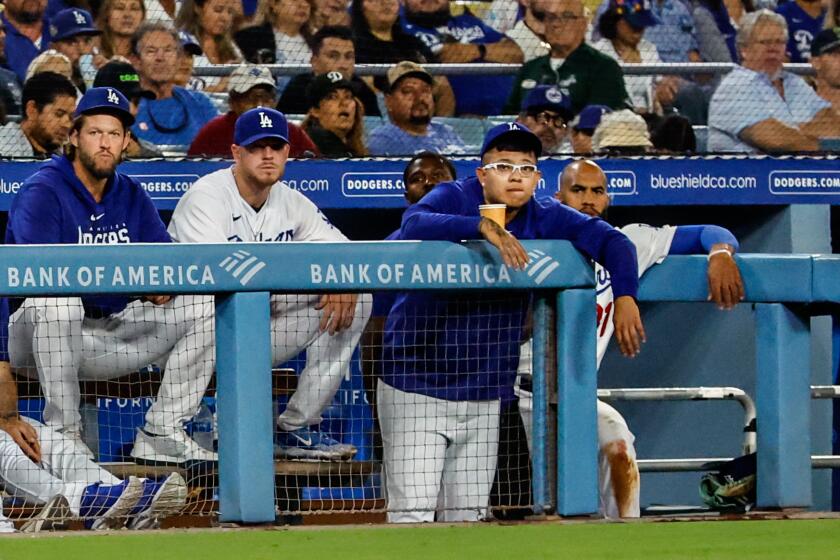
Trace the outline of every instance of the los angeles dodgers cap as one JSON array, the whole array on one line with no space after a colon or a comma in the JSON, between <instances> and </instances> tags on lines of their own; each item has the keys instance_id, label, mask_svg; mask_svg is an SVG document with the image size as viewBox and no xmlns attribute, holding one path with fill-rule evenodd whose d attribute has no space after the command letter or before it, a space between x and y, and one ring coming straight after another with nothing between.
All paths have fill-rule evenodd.
<instances>
[{"instance_id":1,"label":"los angeles dodgers cap","mask_svg":"<svg viewBox=\"0 0 840 560\"><path fill-rule=\"evenodd\" d=\"M811 53L814 58L835 51L840 50L840 26L836 26L836 27L823 30L814 37L811 44Z\"/></svg>"},{"instance_id":2,"label":"los angeles dodgers cap","mask_svg":"<svg viewBox=\"0 0 840 560\"><path fill-rule=\"evenodd\" d=\"M507 140L512 141L521 142L534 152L536 157L539 158L542 152L542 144L539 138L529 129L523 124L516 122L498 124L490 129L486 135L480 153L483 158L485 153L503 141Z\"/></svg>"},{"instance_id":3,"label":"los angeles dodgers cap","mask_svg":"<svg viewBox=\"0 0 840 560\"><path fill-rule=\"evenodd\" d=\"M59 41L79 35L99 35L103 32L97 28L93 22L91 14L86 10L78 8L69 8L57 12L51 19L49 23L50 36L52 41Z\"/></svg>"},{"instance_id":4,"label":"los angeles dodgers cap","mask_svg":"<svg viewBox=\"0 0 840 560\"><path fill-rule=\"evenodd\" d=\"M612 110L608 107L604 105L588 105L571 121L570 127L577 130L587 131L591 133L596 129L604 114L610 113Z\"/></svg>"},{"instance_id":5,"label":"los angeles dodgers cap","mask_svg":"<svg viewBox=\"0 0 840 560\"><path fill-rule=\"evenodd\" d=\"M531 114L545 110L551 110L561 115L565 122L570 120L573 114L570 97L566 95L558 88L552 85L539 85L530 91L523 102L522 109Z\"/></svg>"},{"instance_id":6,"label":"los angeles dodgers cap","mask_svg":"<svg viewBox=\"0 0 840 560\"><path fill-rule=\"evenodd\" d=\"M135 119L130 110L130 104L126 97L118 90L112 87L95 87L88 90L79 101L74 113L74 118L78 118L82 115L99 114L112 114L121 120L126 127L130 126L134 123Z\"/></svg>"},{"instance_id":7,"label":"los angeles dodgers cap","mask_svg":"<svg viewBox=\"0 0 840 560\"><path fill-rule=\"evenodd\" d=\"M258 107L241 114L235 123L234 144L241 146L247 146L265 138L277 138L288 144L288 125L286 117L282 112L269 108Z\"/></svg>"}]
</instances>

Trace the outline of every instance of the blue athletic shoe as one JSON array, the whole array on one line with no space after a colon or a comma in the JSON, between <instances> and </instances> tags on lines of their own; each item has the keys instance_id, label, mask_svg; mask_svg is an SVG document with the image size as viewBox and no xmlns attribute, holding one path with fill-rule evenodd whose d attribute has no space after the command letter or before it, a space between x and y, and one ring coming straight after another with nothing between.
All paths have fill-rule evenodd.
<instances>
[{"instance_id":1,"label":"blue athletic shoe","mask_svg":"<svg viewBox=\"0 0 840 560\"><path fill-rule=\"evenodd\" d=\"M292 459L327 460L349 460L354 456L357 450L354 445L341 443L330 437L318 431L307 428L301 428L297 430L291 431L279 430L275 452L275 456Z\"/></svg>"},{"instance_id":2,"label":"blue athletic shoe","mask_svg":"<svg viewBox=\"0 0 840 560\"><path fill-rule=\"evenodd\" d=\"M141 497L131 512L131 518L126 525L130 529L137 530L158 527L163 518L178 513L185 505L187 494L187 486L185 481L179 473L173 472L166 478L158 481L151 479L140 479L144 485Z\"/></svg>"},{"instance_id":3,"label":"blue athletic shoe","mask_svg":"<svg viewBox=\"0 0 840 560\"><path fill-rule=\"evenodd\" d=\"M81 500L80 515L84 520L85 527L92 530L107 529L117 529L121 527L142 495L143 487L142 481L134 477L115 485L107 485L100 483L93 484L85 488Z\"/></svg>"}]
</instances>

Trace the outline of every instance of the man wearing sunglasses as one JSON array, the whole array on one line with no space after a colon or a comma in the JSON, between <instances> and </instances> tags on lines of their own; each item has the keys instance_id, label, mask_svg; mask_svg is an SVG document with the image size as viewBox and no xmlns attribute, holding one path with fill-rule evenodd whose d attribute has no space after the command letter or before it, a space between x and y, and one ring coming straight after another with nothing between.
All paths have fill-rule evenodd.
<instances>
[{"instance_id":1,"label":"man wearing sunglasses","mask_svg":"<svg viewBox=\"0 0 840 560\"><path fill-rule=\"evenodd\" d=\"M543 85L534 88L528 95L525 100L517 121L525 125L538 136L542 144L543 153L547 155L560 152L563 144L567 137L567 122L572 119L571 104L570 100L557 86Z\"/></svg>"},{"instance_id":2,"label":"man wearing sunglasses","mask_svg":"<svg viewBox=\"0 0 840 560\"><path fill-rule=\"evenodd\" d=\"M438 521L470 521L485 518L496 465L499 434L500 402L513 400L513 390L530 293L507 292L503 295L475 292L441 293L415 292L399 293L386 321L381 380L377 390L390 522L433 521L438 510ZM564 239L611 272L615 297L614 323L618 342L624 354L635 356L645 336L635 297L638 285L636 253L628 238L601 220L588 217L549 198L534 199L533 195L541 176L536 164L542 152L542 142L522 123L498 124L487 133L481 151L481 164L473 177L440 184L403 214L401 240L442 240L485 239L499 251L506 267L523 270L531 259L518 239ZM505 226L501 226L479 214L479 204L505 204Z\"/></svg>"}]
</instances>

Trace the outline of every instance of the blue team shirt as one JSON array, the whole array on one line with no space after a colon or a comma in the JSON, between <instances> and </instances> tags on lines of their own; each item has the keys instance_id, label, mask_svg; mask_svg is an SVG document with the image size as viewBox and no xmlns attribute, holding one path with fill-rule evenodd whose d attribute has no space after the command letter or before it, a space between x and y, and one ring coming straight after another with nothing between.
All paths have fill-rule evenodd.
<instances>
[{"instance_id":1,"label":"blue team shirt","mask_svg":"<svg viewBox=\"0 0 840 560\"><path fill-rule=\"evenodd\" d=\"M150 197L136 180L118 172L108 181L102 201L97 203L75 174L72 164L65 156L55 156L26 180L12 202L6 232L6 244L115 244L145 242L172 242ZM87 296L82 298L88 316L100 317L121 311L131 299L121 296Z\"/></svg>"},{"instance_id":2,"label":"blue team shirt","mask_svg":"<svg viewBox=\"0 0 840 560\"><path fill-rule=\"evenodd\" d=\"M503 113L502 108L514 85L515 76L449 75L449 81L455 95L457 114L497 115ZM480 19L469 13L450 18L447 25L434 29L417 26L409 22L401 14L401 23L404 30L420 39L434 53L438 52L445 42L452 41L461 43L482 44L496 43L506 38L503 34L490 27Z\"/></svg>"},{"instance_id":3,"label":"blue team shirt","mask_svg":"<svg viewBox=\"0 0 840 560\"><path fill-rule=\"evenodd\" d=\"M17 76L21 83L25 82L26 73L31 61L41 53L46 50L51 41L48 22L45 16L43 21L42 34L40 47L35 45L29 38L20 33L17 29L6 17L5 13L0 16L5 27L6 32L5 47L5 51L7 62L7 67L13 71Z\"/></svg>"},{"instance_id":4,"label":"blue team shirt","mask_svg":"<svg viewBox=\"0 0 840 560\"><path fill-rule=\"evenodd\" d=\"M391 123L387 123L378 127L371 132L368 141L368 149L371 155L410 155L425 151L430 151L441 154L448 155L463 153L465 149L465 144L452 127L446 124L432 121L429 125L426 135L420 136L411 134Z\"/></svg>"},{"instance_id":5,"label":"blue team shirt","mask_svg":"<svg viewBox=\"0 0 840 560\"><path fill-rule=\"evenodd\" d=\"M788 26L788 40L787 51L790 61L794 63L804 63L809 61L811 57L811 44L813 39L822 29L826 12L825 8L817 18L813 18L800 7L795 0L789 0L777 8L776 12L784 17Z\"/></svg>"},{"instance_id":6,"label":"blue team shirt","mask_svg":"<svg viewBox=\"0 0 840 560\"><path fill-rule=\"evenodd\" d=\"M155 145L166 145L189 146L195 138L198 132L205 124L218 115L218 111L213 103L204 93L174 86L171 97L157 100L141 99L135 125L131 128L138 138Z\"/></svg>"},{"instance_id":7,"label":"blue team shirt","mask_svg":"<svg viewBox=\"0 0 840 560\"><path fill-rule=\"evenodd\" d=\"M529 292L412 292L399 292L386 321L383 350L383 381L400 390L452 401L511 399L519 358L519 348L530 299ZM588 217L550 198L532 199L506 227L517 239L561 239L571 241L575 247L605 266L611 274L616 297L623 295L635 296L638 285L638 266L634 246L623 234L600 219ZM461 181L440 184L404 213L400 239L423 240L433 239L455 241L480 238L478 205L484 203L482 188L475 176Z\"/></svg>"}]
</instances>

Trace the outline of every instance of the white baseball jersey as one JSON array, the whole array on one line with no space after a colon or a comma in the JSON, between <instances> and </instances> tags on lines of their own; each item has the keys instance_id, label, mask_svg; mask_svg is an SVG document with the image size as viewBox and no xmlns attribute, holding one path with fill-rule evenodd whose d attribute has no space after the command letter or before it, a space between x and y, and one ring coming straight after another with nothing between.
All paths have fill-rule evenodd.
<instances>
[{"instance_id":1,"label":"white baseball jersey","mask_svg":"<svg viewBox=\"0 0 840 560\"><path fill-rule=\"evenodd\" d=\"M677 228L673 226L654 227L644 224L630 224L620 229L631 241L636 247L638 263L638 273L640 278L651 267L662 262L668 254ZM614 312L614 300L609 272L596 262L595 266L596 288L597 318L597 367L599 368L608 346L610 340L614 332L613 316Z\"/></svg>"},{"instance_id":2,"label":"white baseball jersey","mask_svg":"<svg viewBox=\"0 0 840 560\"><path fill-rule=\"evenodd\" d=\"M231 167L209 174L196 181L179 202L172 216L168 230L173 239L178 242L201 242L212 243L237 242L344 241L348 240L320 211L314 203L281 181L272 186L267 200L260 210L253 209L241 196L235 182Z\"/></svg>"}]
</instances>

